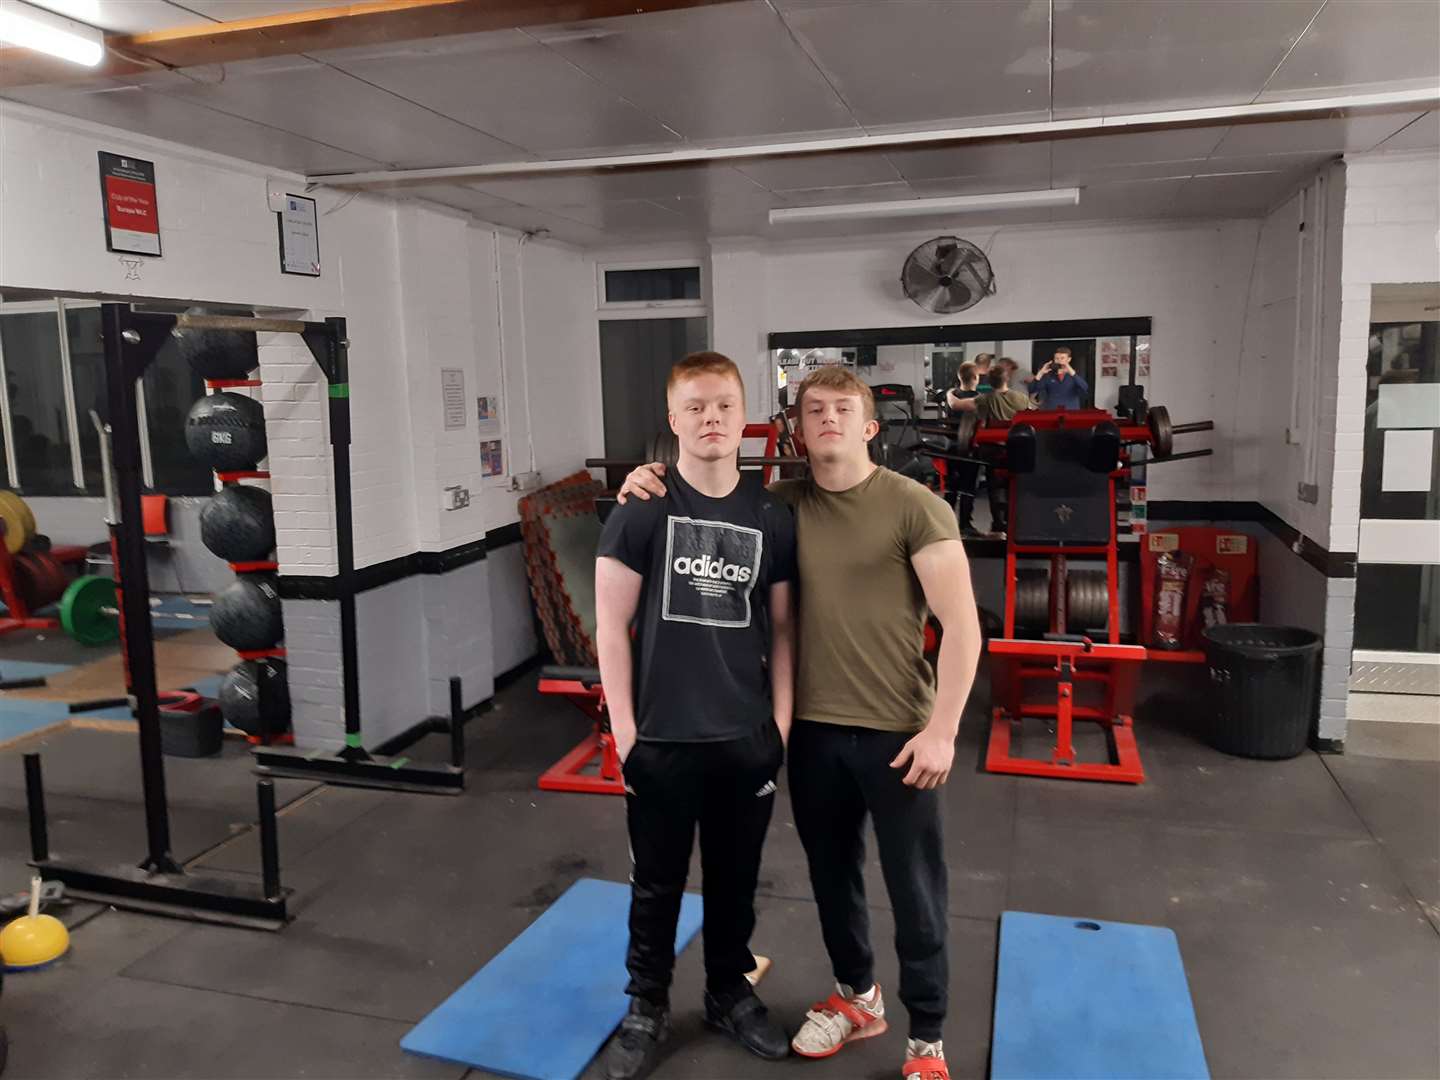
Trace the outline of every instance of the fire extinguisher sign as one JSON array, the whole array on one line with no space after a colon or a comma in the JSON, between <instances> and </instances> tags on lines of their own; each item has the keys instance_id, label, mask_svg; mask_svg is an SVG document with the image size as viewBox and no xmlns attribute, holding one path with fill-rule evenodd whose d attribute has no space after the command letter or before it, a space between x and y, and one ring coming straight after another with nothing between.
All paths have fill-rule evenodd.
<instances>
[{"instance_id":1,"label":"fire extinguisher sign","mask_svg":"<svg viewBox=\"0 0 1440 1080\"><path fill-rule=\"evenodd\" d=\"M112 252L156 256L162 255L154 167L152 162L102 151L98 154L107 248Z\"/></svg>"}]
</instances>

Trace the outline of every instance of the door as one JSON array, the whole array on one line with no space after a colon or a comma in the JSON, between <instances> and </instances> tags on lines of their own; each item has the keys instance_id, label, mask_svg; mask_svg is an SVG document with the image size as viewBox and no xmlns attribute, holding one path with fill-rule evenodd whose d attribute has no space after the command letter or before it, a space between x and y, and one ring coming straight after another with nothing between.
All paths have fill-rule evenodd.
<instances>
[{"instance_id":1,"label":"door","mask_svg":"<svg viewBox=\"0 0 1440 1080\"><path fill-rule=\"evenodd\" d=\"M1440 695L1440 323L1434 320L1435 307L1417 303L1413 319L1393 318L1404 312L1376 286L1375 314L1388 317L1371 323L1361 482L1360 526L1351 689L1363 692Z\"/></svg>"},{"instance_id":2,"label":"door","mask_svg":"<svg viewBox=\"0 0 1440 1080\"><path fill-rule=\"evenodd\" d=\"M647 443L659 432L669 430L664 387L671 367L687 354L706 348L707 324L706 318L682 318L607 319L599 323L605 450L605 457L641 460Z\"/></svg>"}]
</instances>

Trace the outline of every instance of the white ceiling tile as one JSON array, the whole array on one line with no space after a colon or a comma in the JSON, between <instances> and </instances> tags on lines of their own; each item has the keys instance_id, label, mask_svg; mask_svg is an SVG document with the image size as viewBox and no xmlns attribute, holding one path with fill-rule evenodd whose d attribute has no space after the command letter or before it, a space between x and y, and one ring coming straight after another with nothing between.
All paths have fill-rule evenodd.
<instances>
[{"instance_id":1,"label":"white ceiling tile","mask_svg":"<svg viewBox=\"0 0 1440 1080\"><path fill-rule=\"evenodd\" d=\"M768 214L770 209L785 205L784 199L766 192L758 195L715 199L682 199L665 205L679 211L690 224L706 235L727 237L763 235L768 228Z\"/></svg>"},{"instance_id":2,"label":"white ceiling tile","mask_svg":"<svg viewBox=\"0 0 1440 1080\"><path fill-rule=\"evenodd\" d=\"M754 1L538 28L526 31L603 84L691 141L715 142L805 132L853 132L857 128L850 114L768 4Z\"/></svg>"},{"instance_id":3,"label":"white ceiling tile","mask_svg":"<svg viewBox=\"0 0 1440 1080\"><path fill-rule=\"evenodd\" d=\"M135 86L114 82L95 89L50 85L7 90L2 96L71 116L253 162L300 173L326 173L369 170L381 166L380 162L308 139Z\"/></svg>"},{"instance_id":4,"label":"white ceiling tile","mask_svg":"<svg viewBox=\"0 0 1440 1080\"><path fill-rule=\"evenodd\" d=\"M657 168L618 170L600 173L541 174L493 179L476 178L469 184L478 190L522 204L547 207L580 206L608 201L646 199L663 200L683 197L745 195L763 190L752 181L727 167L695 165Z\"/></svg>"},{"instance_id":5,"label":"white ceiling tile","mask_svg":"<svg viewBox=\"0 0 1440 1080\"><path fill-rule=\"evenodd\" d=\"M1320 5L1322 0L1275 0L1217 3L1188 0L1074 0L1054 6L1054 109L1056 118L1241 103L1252 101Z\"/></svg>"},{"instance_id":6,"label":"white ceiling tile","mask_svg":"<svg viewBox=\"0 0 1440 1080\"><path fill-rule=\"evenodd\" d=\"M1077 186L1084 188L1107 184L1166 179L1185 179L1205 167L1205 159L1188 160L1137 164L1124 164L1106 167L1088 167L1062 168L1057 166L1052 175L1050 186L1059 188Z\"/></svg>"},{"instance_id":7,"label":"white ceiling tile","mask_svg":"<svg viewBox=\"0 0 1440 1080\"><path fill-rule=\"evenodd\" d=\"M990 122L1038 118L1048 110L1048 3L1041 0L1018 4L1012 0L851 0L773 0L778 10L864 127L958 120Z\"/></svg>"},{"instance_id":8,"label":"white ceiling tile","mask_svg":"<svg viewBox=\"0 0 1440 1080\"><path fill-rule=\"evenodd\" d=\"M912 181L956 177L1001 177L1018 182L1042 179L1048 182L1050 171L1050 144L1046 142L981 144L955 147L892 151L887 156L905 178Z\"/></svg>"},{"instance_id":9,"label":"white ceiling tile","mask_svg":"<svg viewBox=\"0 0 1440 1080\"><path fill-rule=\"evenodd\" d=\"M217 21L228 22L268 17L274 15L341 6L333 0L179 0L185 7Z\"/></svg>"},{"instance_id":10,"label":"white ceiling tile","mask_svg":"<svg viewBox=\"0 0 1440 1080\"><path fill-rule=\"evenodd\" d=\"M1046 190L1052 186L1047 178L1022 179L1017 177L961 177L911 181L910 186L915 194L922 197L940 197L974 195L1008 191Z\"/></svg>"},{"instance_id":11,"label":"white ceiling tile","mask_svg":"<svg viewBox=\"0 0 1440 1080\"><path fill-rule=\"evenodd\" d=\"M663 125L577 69L557 53L518 30L313 53L316 58L495 137L543 156L556 157L608 149L654 146L676 142L677 137Z\"/></svg>"},{"instance_id":12,"label":"white ceiling tile","mask_svg":"<svg viewBox=\"0 0 1440 1080\"><path fill-rule=\"evenodd\" d=\"M425 199L444 205L477 213L496 208L514 208L515 204L479 191L462 184L411 184L389 189L380 189L396 195Z\"/></svg>"},{"instance_id":13,"label":"white ceiling tile","mask_svg":"<svg viewBox=\"0 0 1440 1080\"><path fill-rule=\"evenodd\" d=\"M756 183L773 191L780 191L831 186L847 186L901 181L900 175L884 153L876 151L860 152L817 154L785 158L757 159L737 162L735 168Z\"/></svg>"},{"instance_id":14,"label":"white ceiling tile","mask_svg":"<svg viewBox=\"0 0 1440 1080\"><path fill-rule=\"evenodd\" d=\"M157 91L346 149L358 155L399 167L416 168L518 160L530 156L521 150L326 65L290 56L284 65L277 63L227 65L222 81L197 81L175 72Z\"/></svg>"},{"instance_id":15,"label":"white ceiling tile","mask_svg":"<svg viewBox=\"0 0 1440 1080\"><path fill-rule=\"evenodd\" d=\"M1303 180L1303 174L1297 171L1199 176L1185 182L1171 211L1174 216L1260 216L1268 212L1279 199Z\"/></svg>"},{"instance_id":16,"label":"white ceiling tile","mask_svg":"<svg viewBox=\"0 0 1440 1080\"><path fill-rule=\"evenodd\" d=\"M1304 152L1363 152L1371 149L1399 131L1420 113L1372 115L1266 124L1237 125L1229 129L1215 149L1216 158Z\"/></svg>"},{"instance_id":17,"label":"white ceiling tile","mask_svg":"<svg viewBox=\"0 0 1440 1080\"><path fill-rule=\"evenodd\" d=\"M1053 164L1056 170L1111 168L1124 165L1182 161L1207 158L1225 133L1225 127L1216 127L1087 136L1054 140Z\"/></svg>"},{"instance_id":18,"label":"white ceiling tile","mask_svg":"<svg viewBox=\"0 0 1440 1080\"><path fill-rule=\"evenodd\" d=\"M1338 90L1365 91L1435 85L1440 79L1440 5L1432 0L1329 0L1308 32L1290 54L1268 86L1262 100L1314 95L1318 92Z\"/></svg>"},{"instance_id":19,"label":"white ceiling tile","mask_svg":"<svg viewBox=\"0 0 1440 1080\"><path fill-rule=\"evenodd\" d=\"M202 24L210 24L212 20L183 7L160 0L26 0L64 16L114 33L134 34Z\"/></svg>"},{"instance_id":20,"label":"white ceiling tile","mask_svg":"<svg viewBox=\"0 0 1440 1080\"><path fill-rule=\"evenodd\" d=\"M1298 171L1315 172L1327 162L1335 158L1336 154L1325 152L1302 152L1225 157L1217 156L1196 165L1193 171L1196 175L1213 176L1241 173L1293 173Z\"/></svg>"},{"instance_id":21,"label":"white ceiling tile","mask_svg":"<svg viewBox=\"0 0 1440 1080\"><path fill-rule=\"evenodd\" d=\"M615 240L601 230L566 217L531 208L511 206L493 206L472 212L474 217L489 224L524 232L547 231L552 238L583 246L591 246Z\"/></svg>"},{"instance_id":22,"label":"white ceiling tile","mask_svg":"<svg viewBox=\"0 0 1440 1080\"><path fill-rule=\"evenodd\" d=\"M1381 143L1378 149L1385 151L1395 151L1433 149L1440 147L1440 111L1432 111L1425 114Z\"/></svg>"},{"instance_id":23,"label":"white ceiling tile","mask_svg":"<svg viewBox=\"0 0 1440 1080\"><path fill-rule=\"evenodd\" d=\"M782 196L786 205L809 206L881 201L891 201L914 198L915 193L911 186L902 182L857 186L831 186L809 189L786 190Z\"/></svg>"},{"instance_id":24,"label":"white ceiling tile","mask_svg":"<svg viewBox=\"0 0 1440 1080\"><path fill-rule=\"evenodd\" d=\"M1096 185L1082 190L1080 201L1076 206L1055 208L1052 214L1053 221L1078 221L1164 217L1168 214L1186 180L1164 179L1152 181L1121 182Z\"/></svg>"}]
</instances>

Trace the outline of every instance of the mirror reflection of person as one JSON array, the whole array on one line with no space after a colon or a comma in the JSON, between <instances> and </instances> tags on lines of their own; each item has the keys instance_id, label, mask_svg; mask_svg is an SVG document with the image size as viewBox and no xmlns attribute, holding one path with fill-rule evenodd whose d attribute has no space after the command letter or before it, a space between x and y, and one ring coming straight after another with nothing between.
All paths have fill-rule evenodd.
<instances>
[{"instance_id":1,"label":"mirror reflection of person","mask_svg":"<svg viewBox=\"0 0 1440 1080\"><path fill-rule=\"evenodd\" d=\"M980 374L977 363L966 361L959 365L956 375L956 385L946 392L946 403L953 414L960 409L960 402L972 399L979 395Z\"/></svg>"},{"instance_id":2,"label":"mirror reflection of person","mask_svg":"<svg viewBox=\"0 0 1440 1080\"><path fill-rule=\"evenodd\" d=\"M1051 359L1030 379L1032 391L1043 409L1084 409L1089 399L1090 388L1085 379L1075 372L1070 348L1062 346L1055 351Z\"/></svg>"}]
</instances>

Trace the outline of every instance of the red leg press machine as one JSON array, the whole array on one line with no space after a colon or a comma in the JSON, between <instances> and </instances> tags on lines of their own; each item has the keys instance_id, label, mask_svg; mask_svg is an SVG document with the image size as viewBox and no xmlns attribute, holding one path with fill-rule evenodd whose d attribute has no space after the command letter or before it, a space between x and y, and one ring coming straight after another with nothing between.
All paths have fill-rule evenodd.
<instances>
[{"instance_id":1,"label":"red leg press machine","mask_svg":"<svg viewBox=\"0 0 1440 1080\"><path fill-rule=\"evenodd\" d=\"M1141 665L1153 659L1203 661L1203 654L1169 652L1121 642L1116 505L1116 485L1130 467L1128 446L1159 446L1163 453L1146 463L1207 452L1170 455L1168 417L1155 410L1163 426L1134 424L1101 410L1045 411L1021 413L1011 424L975 430L974 443L993 457L995 482L1008 484L1009 518L1005 571L1006 588L1003 636L989 641L993 712L985 769L997 773L1139 784L1144 778L1132 717ZM1078 759L1075 743L1076 721L1096 722L1106 730L1110 760L1095 763ZM1026 721L1053 724L1054 744L1047 757L1020 757L1014 751ZM1046 586L1033 570L1022 580L1019 560L1048 558L1048 597L1035 595ZM1072 575L1071 560L1103 562L1103 595L1095 574ZM1025 605L1033 636L1017 625L1017 602ZM1036 611L1043 612L1044 628L1034 635ZM1211 424L1195 424L1185 430L1207 430Z\"/></svg>"}]
</instances>

